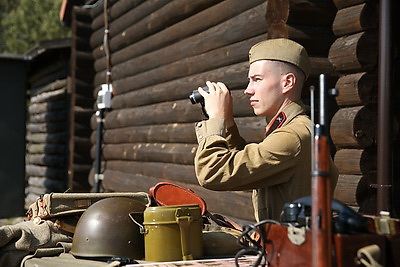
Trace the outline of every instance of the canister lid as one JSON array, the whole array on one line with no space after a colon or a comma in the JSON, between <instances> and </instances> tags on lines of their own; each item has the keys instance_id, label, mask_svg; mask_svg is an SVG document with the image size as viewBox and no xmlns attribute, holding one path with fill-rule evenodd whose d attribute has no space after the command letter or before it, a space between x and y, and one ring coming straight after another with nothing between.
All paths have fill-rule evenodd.
<instances>
[{"instance_id":1,"label":"canister lid","mask_svg":"<svg viewBox=\"0 0 400 267\"><path fill-rule=\"evenodd\" d=\"M161 206L147 207L144 212L144 225L153 224L161 224L176 223L178 218L190 218L191 221L197 221L201 220L201 210L198 204L191 204L189 205L179 205Z\"/></svg>"},{"instance_id":2,"label":"canister lid","mask_svg":"<svg viewBox=\"0 0 400 267\"><path fill-rule=\"evenodd\" d=\"M198 195L191 190L168 182L160 182L153 186L150 190L149 194L159 205L164 206L178 205L197 204L201 209L202 214L204 215L207 209L205 201Z\"/></svg>"}]
</instances>

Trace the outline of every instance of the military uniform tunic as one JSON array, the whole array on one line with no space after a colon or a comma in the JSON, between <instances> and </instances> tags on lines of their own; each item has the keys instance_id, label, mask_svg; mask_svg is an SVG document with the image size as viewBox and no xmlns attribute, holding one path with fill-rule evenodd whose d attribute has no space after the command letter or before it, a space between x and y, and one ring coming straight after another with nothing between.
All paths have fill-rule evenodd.
<instances>
[{"instance_id":1,"label":"military uniform tunic","mask_svg":"<svg viewBox=\"0 0 400 267\"><path fill-rule=\"evenodd\" d=\"M262 142L246 144L245 140L240 135L236 125L226 129L224 119L213 118L196 124L196 134L199 145L195 157L195 169L199 184L208 189L222 191L253 190L252 198L254 211L256 220L272 219L279 220L283 205L302 197L311 195L311 122L302 104L293 102L288 105L273 119L267 125L268 134ZM331 164L332 187L336 186L337 176L337 169Z\"/></svg>"}]
</instances>

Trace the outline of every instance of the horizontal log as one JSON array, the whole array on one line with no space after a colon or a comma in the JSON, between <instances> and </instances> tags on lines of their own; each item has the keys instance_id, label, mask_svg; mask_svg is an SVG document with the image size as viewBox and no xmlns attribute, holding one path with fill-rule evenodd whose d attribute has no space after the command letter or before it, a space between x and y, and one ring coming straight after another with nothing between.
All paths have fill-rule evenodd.
<instances>
[{"instance_id":1,"label":"horizontal log","mask_svg":"<svg viewBox=\"0 0 400 267\"><path fill-rule=\"evenodd\" d=\"M56 133L51 133L53 134L47 133L28 133L26 139L28 141L31 143L65 143L67 140L67 133L65 132L60 132Z\"/></svg>"},{"instance_id":2,"label":"horizontal log","mask_svg":"<svg viewBox=\"0 0 400 267\"><path fill-rule=\"evenodd\" d=\"M337 8L339 10L344 8L356 5L366 2L366 0L333 0L333 2Z\"/></svg>"},{"instance_id":3,"label":"horizontal log","mask_svg":"<svg viewBox=\"0 0 400 267\"><path fill-rule=\"evenodd\" d=\"M248 51L253 44L264 39L264 36L259 36L254 38L212 51L197 56L185 58L173 63L159 67L155 69L125 78L113 81L113 89L114 95L120 94L146 87L147 87L192 75L197 74L213 69L249 60L248 59ZM209 62L210 58L212 58L213 62Z\"/></svg>"},{"instance_id":4,"label":"horizontal log","mask_svg":"<svg viewBox=\"0 0 400 267\"><path fill-rule=\"evenodd\" d=\"M264 15L265 9L265 3L242 13L235 17L221 24L219 24L191 37L182 40L162 49L150 52L144 55L126 61L118 65L114 65L112 69L113 75L113 79L116 80L131 76L136 74L175 62L178 60L200 55L204 53L230 44L234 44L261 34L266 33L266 27ZM248 50L255 41L244 48L246 51L239 54L245 59L248 57ZM102 71L96 76L95 81L104 79L104 75ZM208 60L213 57L208 57Z\"/></svg>"},{"instance_id":5,"label":"horizontal log","mask_svg":"<svg viewBox=\"0 0 400 267\"><path fill-rule=\"evenodd\" d=\"M133 25L127 25L124 22L121 26L127 27L123 31L123 33L111 38L109 46L111 52L117 51L125 47L160 31L198 12L221 1L222 0L200 0L194 1L177 0L173 1L169 1L166 5L158 4L159 9L145 17ZM92 47L95 47L100 43L97 41L91 40ZM132 16L127 16L127 21L129 21ZM125 17L120 17L119 20L125 19ZM118 20L117 24L120 24Z\"/></svg>"},{"instance_id":6,"label":"horizontal log","mask_svg":"<svg viewBox=\"0 0 400 267\"><path fill-rule=\"evenodd\" d=\"M63 181L67 178L67 173L65 169L61 168L46 167L42 166L34 165L26 165L26 174L29 178L29 176L40 177L45 177Z\"/></svg>"},{"instance_id":7,"label":"horizontal log","mask_svg":"<svg viewBox=\"0 0 400 267\"><path fill-rule=\"evenodd\" d=\"M113 21L118 18L122 16L127 15L129 10L137 8L141 4L146 1L144 0L118 0L120 1L116 1L108 2L107 12L109 21ZM92 10L91 15L93 17L92 22L92 28L95 30L99 29L103 27L104 27L104 5L101 5L101 7L97 7L97 10ZM149 2L153 2L155 5L154 1L147 1ZM161 2L163 1L158 1Z\"/></svg>"},{"instance_id":8,"label":"horizontal log","mask_svg":"<svg viewBox=\"0 0 400 267\"><path fill-rule=\"evenodd\" d=\"M341 149L335 152L334 160L335 164L338 169L340 174L367 174L372 172L376 172L377 164L377 158L376 151L372 149Z\"/></svg>"},{"instance_id":9,"label":"horizontal log","mask_svg":"<svg viewBox=\"0 0 400 267\"><path fill-rule=\"evenodd\" d=\"M203 117L199 105L192 105L188 99L171 102L163 102L163 103L133 108L129 108L117 110L113 110L106 114L104 122L105 127L109 129L139 125L163 124L172 123L182 123L200 121ZM242 90L231 91L233 99L239 103L244 103L239 105L234 105L234 115L244 117L253 115L253 111L248 102L248 97L244 95Z\"/></svg>"},{"instance_id":10,"label":"horizontal log","mask_svg":"<svg viewBox=\"0 0 400 267\"><path fill-rule=\"evenodd\" d=\"M378 13L375 4L368 2L346 8L338 10L335 19L333 23L333 31L336 36L341 36L364 31L373 29L377 29L378 23Z\"/></svg>"},{"instance_id":11,"label":"horizontal log","mask_svg":"<svg viewBox=\"0 0 400 267\"><path fill-rule=\"evenodd\" d=\"M214 69L249 60L248 59L248 51L253 44L266 38L264 36L257 36L257 37L219 49L196 56L184 59L143 73L126 78L113 81L113 91L114 95L118 95L124 93L142 88L147 87L192 75L197 74ZM312 67L312 71L311 75L316 75L323 71L330 73L334 72L332 66L326 59L316 58L311 58ZM213 60L211 65L209 60L211 57ZM321 67L318 69L314 69L314 67Z\"/></svg>"},{"instance_id":12,"label":"horizontal log","mask_svg":"<svg viewBox=\"0 0 400 267\"><path fill-rule=\"evenodd\" d=\"M136 0L122 0L124 1L119 1L115 4L108 7L108 17L110 30L109 37L112 38L118 35L122 35L124 30L129 26L139 22L149 16L154 12L158 10L169 2L171 1L166 0L148 0L143 2L145 3L140 4L143 0L138 1ZM103 10L93 17L92 26L94 33L90 39L92 47L96 47L100 46L104 32L104 12Z\"/></svg>"},{"instance_id":13,"label":"horizontal log","mask_svg":"<svg viewBox=\"0 0 400 267\"><path fill-rule=\"evenodd\" d=\"M122 80L135 80L135 83L145 80L149 73L152 75L152 79L147 79L145 86L167 81L172 79L172 77L177 78L244 61L248 59L248 51L252 45L266 38L264 35L256 36L266 31L263 27L253 27L264 20L264 14L258 9L252 9L239 15L242 27L253 22L249 21L249 15L254 22L253 26L248 29L239 29L236 21L228 23L226 22L201 33L181 41L165 48L151 52L139 57L128 60L112 67L112 71L116 94L120 93L117 83ZM333 40L333 34L328 35L326 29L313 27L300 26L296 28L289 26L289 37L304 45L309 51L316 50L313 48L319 48L318 54L327 53ZM105 72L98 72L95 78L95 83L97 86L105 80ZM319 40L316 40L310 36L318 36ZM315 43L320 44L315 47ZM138 85L134 87L143 87ZM208 42L204 42L205 38ZM157 75L153 74L157 71Z\"/></svg>"},{"instance_id":14,"label":"horizontal log","mask_svg":"<svg viewBox=\"0 0 400 267\"><path fill-rule=\"evenodd\" d=\"M360 106L356 107L342 108L338 110L331 120L330 129L331 138L336 147L341 148L365 148L374 145L376 142L377 112L370 107Z\"/></svg>"},{"instance_id":15,"label":"horizontal log","mask_svg":"<svg viewBox=\"0 0 400 267\"><path fill-rule=\"evenodd\" d=\"M31 154L27 156L27 162L32 165L36 165L52 167L59 167L61 168L66 166L66 159L64 155L55 155L37 154Z\"/></svg>"},{"instance_id":16,"label":"horizontal log","mask_svg":"<svg viewBox=\"0 0 400 267\"><path fill-rule=\"evenodd\" d=\"M31 154L43 154L41 153L50 154L64 154L65 152L65 145L63 144L28 144L27 147L27 151Z\"/></svg>"},{"instance_id":17,"label":"horizontal log","mask_svg":"<svg viewBox=\"0 0 400 267\"><path fill-rule=\"evenodd\" d=\"M149 52L154 51L199 33L227 20L263 2L262 0L251 1L231 0L223 1L213 6L186 19L168 27L157 33L131 44L123 49L113 52L111 59L111 64L116 65L127 60L143 55ZM95 68L98 72L105 69L105 56L96 60Z\"/></svg>"},{"instance_id":18,"label":"horizontal log","mask_svg":"<svg viewBox=\"0 0 400 267\"><path fill-rule=\"evenodd\" d=\"M129 108L131 107L140 106L180 99L188 99L189 94L200 86L203 86L207 80L214 81L220 81L225 82L230 89L244 88L247 83L247 72L249 67L248 62L242 62L240 63L226 66L216 69L198 74L182 78L132 91L130 91L124 94L120 94L113 96L111 104L113 109Z\"/></svg>"},{"instance_id":19,"label":"horizontal log","mask_svg":"<svg viewBox=\"0 0 400 267\"><path fill-rule=\"evenodd\" d=\"M57 80L61 80L65 79L68 75L69 73L68 66L67 62L68 60L66 57L65 62L65 68L59 69L54 69L52 73L45 75L34 81L31 81L30 84L32 88L36 88L44 86L50 84L55 81Z\"/></svg>"},{"instance_id":20,"label":"horizontal log","mask_svg":"<svg viewBox=\"0 0 400 267\"><path fill-rule=\"evenodd\" d=\"M248 61L230 65L224 66L220 68L205 72L162 83L140 89L126 92L128 93L114 95L112 99L111 105L113 109L127 108L180 99L187 99L189 94L195 89L200 86L203 86L207 80L214 81L221 81L226 83L231 90L239 89L243 91L247 84ZM327 58L311 57L312 67L312 77L316 76L321 72L333 76L337 76L333 68ZM303 88L308 88L308 86L317 82L316 80L311 77Z\"/></svg>"},{"instance_id":21,"label":"horizontal log","mask_svg":"<svg viewBox=\"0 0 400 267\"><path fill-rule=\"evenodd\" d=\"M66 185L64 181L61 181L48 178L41 177L37 177L31 176L28 180L28 184L31 186L38 187L42 187L47 189L51 192L64 192L66 189Z\"/></svg>"},{"instance_id":22,"label":"horizontal log","mask_svg":"<svg viewBox=\"0 0 400 267\"><path fill-rule=\"evenodd\" d=\"M92 21L94 19L92 18L98 17L101 13L102 15L104 11L103 6L104 8L104 4L100 4L96 5L93 5L92 8L88 9L90 10L90 15ZM108 0L108 8L113 6L115 3L120 2L125 2L128 0ZM131 1L134 2L135 4L135 1Z\"/></svg>"},{"instance_id":23,"label":"horizontal log","mask_svg":"<svg viewBox=\"0 0 400 267\"><path fill-rule=\"evenodd\" d=\"M187 165L168 163L150 162L128 161L107 161L105 167L106 165L107 170L119 171L125 173L138 174L150 177L154 177L158 179L165 180L175 181L187 183L197 183L197 181L193 165Z\"/></svg>"},{"instance_id":24,"label":"horizontal log","mask_svg":"<svg viewBox=\"0 0 400 267\"><path fill-rule=\"evenodd\" d=\"M62 88L47 92L42 93L30 98L31 103L38 103L48 101L53 101L66 98L66 87L62 87Z\"/></svg>"},{"instance_id":25,"label":"horizontal log","mask_svg":"<svg viewBox=\"0 0 400 267\"><path fill-rule=\"evenodd\" d=\"M28 192L32 194L38 195L42 195L47 193L51 193L50 189L48 189L44 187L28 186L26 187L25 188L25 192Z\"/></svg>"},{"instance_id":26,"label":"horizontal log","mask_svg":"<svg viewBox=\"0 0 400 267\"><path fill-rule=\"evenodd\" d=\"M63 60L54 60L56 61L49 60L46 65L43 65L39 68L35 68L34 72L30 73L28 80L29 84L33 87L31 90L30 94L32 97L45 91L50 91L60 87L61 86L65 86L66 82L65 78L58 81L52 80L46 83L44 87L42 80L48 78L42 78L45 77L52 76L52 74L61 70L65 70L67 67L67 62ZM36 84L43 84L38 87L34 86Z\"/></svg>"},{"instance_id":27,"label":"horizontal log","mask_svg":"<svg viewBox=\"0 0 400 267\"><path fill-rule=\"evenodd\" d=\"M376 32L362 32L338 38L332 45L330 49L328 58L337 71L343 73L358 72L362 72L371 70L377 66L378 44L378 40Z\"/></svg>"},{"instance_id":28,"label":"horizontal log","mask_svg":"<svg viewBox=\"0 0 400 267\"><path fill-rule=\"evenodd\" d=\"M151 144L147 143L137 143L133 144L110 144L102 146L102 160L124 160L143 161L160 162L193 165L194 154L197 148L197 144L162 143L155 143ZM92 149L92 158L94 158L94 149Z\"/></svg>"},{"instance_id":29,"label":"horizontal log","mask_svg":"<svg viewBox=\"0 0 400 267\"><path fill-rule=\"evenodd\" d=\"M65 109L67 108L67 99L65 98L62 99L54 101L50 101L39 103L31 103L33 104L29 105L28 110L30 114L47 112L48 111L52 111L56 110Z\"/></svg>"},{"instance_id":30,"label":"horizontal log","mask_svg":"<svg viewBox=\"0 0 400 267\"><path fill-rule=\"evenodd\" d=\"M210 191L195 184L189 184L173 181L168 181L192 190L204 199L207 205L207 210L213 213L218 213L230 217L238 218L240 219L254 221L254 216L252 210L251 193L247 192ZM115 171L107 170L104 173L103 185L106 190L120 192L149 192L150 188L159 182L167 180L144 176ZM233 209L226 207L236 207ZM91 177L93 177L93 173L91 173Z\"/></svg>"},{"instance_id":31,"label":"horizontal log","mask_svg":"<svg viewBox=\"0 0 400 267\"><path fill-rule=\"evenodd\" d=\"M103 134L103 144L132 143L196 143L196 138L194 128L194 123L180 123L182 124L173 123L171 124L140 126L112 129L106 129ZM236 118L235 120L241 134L248 142L260 142L265 135L265 129L266 123L264 118L260 117L247 117L242 118ZM93 132L91 137L92 143L95 143L96 132Z\"/></svg>"},{"instance_id":32,"label":"horizontal log","mask_svg":"<svg viewBox=\"0 0 400 267\"><path fill-rule=\"evenodd\" d=\"M79 36L73 35L73 37L71 40L71 60L74 60L75 56L72 56L78 51L91 51L89 40L87 40L86 36ZM94 59L93 56L92 58Z\"/></svg>"},{"instance_id":33,"label":"horizontal log","mask_svg":"<svg viewBox=\"0 0 400 267\"><path fill-rule=\"evenodd\" d=\"M74 34L74 36L79 37L85 37L90 36L93 32L92 27L91 29L91 24L85 21L81 21L75 20L72 27Z\"/></svg>"},{"instance_id":34,"label":"horizontal log","mask_svg":"<svg viewBox=\"0 0 400 267\"><path fill-rule=\"evenodd\" d=\"M52 133L65 131L67 128L67 122L65 121L63 122L55 122L35 123L28 123L27 126L27 131L31 132L32 133Z\"/></svg>"},{"instance_id":35,"label":"horizontal log","mask_svg":"<svg viewBox=\"0 0 400 267\"><path fill-rule=\"evenodd\" d=\"M55 110L57 111L53 111L37 114L31 114L29 117L30 122L35 123L53 122L57 122L66 121L68 117L68 114L66 110Z\"/></svg>"},{"instance_id":36,"label":"horizontal log","mask_svg":"<svg viewBox=\"0 0 400 267\"><path fill-rule=\"evenodd\" d=\"M67 87L67 83L66 79L60 79L62 80L58 80L54 81L51 83L44 86L31 88L31 89L35 91L35 94L31 96L31 101L35 101L38 97L40 100L36 102L40 102L44 101L40 98L39 94L40 95L47 92L56 91L60 89L65 89L66 85ZM43 95L46 96L46 94Z\"/></svg>"},{"instance_id":37,"label":"horizontal log","mask_svg":"<svg viewBox=\"0 0 400 267\"><path fill-rule=\"evenodd\" d=\"M347 106L364 105L377 103L377 95L378 79L376 71L368 73L363 72L341 76L338 80L335 87L339 91L339 95L336 98L337 104L340 106Z\"/></svg>"},{"instance_id":38,"label":"horizontal log","mask_svg":"<svg viewBox=\"0 0 400 267\"><path fill-rule=\"evenodd\" d=\"M357 204L356 194L358 186L362 177L361 175L348 175L340 174L338 178L338 180L334 193L334 198L342 202L347 205L352 206L359 206L358 202Z\"/></svg>"}]
</instances>

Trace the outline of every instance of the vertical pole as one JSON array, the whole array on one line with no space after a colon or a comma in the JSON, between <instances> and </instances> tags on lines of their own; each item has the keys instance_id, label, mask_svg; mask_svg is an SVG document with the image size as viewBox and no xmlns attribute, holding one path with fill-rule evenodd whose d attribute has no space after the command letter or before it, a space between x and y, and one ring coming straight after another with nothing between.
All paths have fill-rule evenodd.
<instances>
[{"instance_id":1,"label":"vertical pole","mask_svg":"<svg viewBox=\"0 0 400 267\"><path fill-rule=\"evenodd\" d=\"M379 216L380 211L391 211L391 188L392 184L391 177L391 138L391 115L390 111L391 105L390 86L392 74L391 65L391 47L392 43L391 38L391 23L392 19L391 14L391 0L380 0L379 29L379 60L378 64L379 68L378 85L378 136L377 159L377 212Z\"/></svg>"}]
</instances>

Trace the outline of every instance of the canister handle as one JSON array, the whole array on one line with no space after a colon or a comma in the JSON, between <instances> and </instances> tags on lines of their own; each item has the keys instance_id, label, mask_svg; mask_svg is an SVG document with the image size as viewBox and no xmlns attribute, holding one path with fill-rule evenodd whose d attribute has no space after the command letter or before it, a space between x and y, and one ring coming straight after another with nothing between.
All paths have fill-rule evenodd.
<instances>
[{"instance_id":1,"label":"canister handle","mask_svg":"<svg viewBox=\"0 0 400 267\"><path fill-rule=\"evenodd\" d=\"M177 208L175 215L177 224L179 225L180 231L181 244L182 252L182 259L185 260L193 260L193 256L191 253L190 248L189 231L190 225L193 220L193 219L190 215L186 214L185 215L185 210L188 211L185 209Z\"/></svg>"},{"instance_id":2,"label":"canister handle","mask_svg":"<svg viewBox=\"0 0 400 267\"><path fill-rule=\"evenodd\" d=\"M133 212L128 214L130 215L129 216L134 223L139 226L140 230L141 235L142 234L146 234L148 232L143 225L138 222L137 221L134 217L134 215L139 215L140 213L140 215L143 213Z\"/></svg>"}]
</instances>

